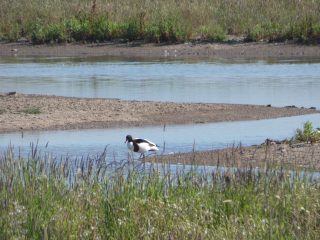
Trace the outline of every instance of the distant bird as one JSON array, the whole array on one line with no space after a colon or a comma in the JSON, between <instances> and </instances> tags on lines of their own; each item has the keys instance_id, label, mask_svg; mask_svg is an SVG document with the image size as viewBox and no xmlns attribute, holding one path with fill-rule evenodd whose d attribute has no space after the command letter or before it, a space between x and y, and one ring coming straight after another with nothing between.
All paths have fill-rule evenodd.
<instances>
[{"instance_id":1,"label":"distant bird","mask_svg":"<svg viewBox=\"0 0 320 240\"><path fill-rule=\"evenodd\" d=\"M148 140L144 139L136 138L138 139L133 139L131 135L128 135L127 134L125 143L127 143L127 147L132 151L136 152L141 153L140 158L145 158L145 153L149 151L157 151L159 150L158 146L154 143Z\"/></svg>"}]
</instances>

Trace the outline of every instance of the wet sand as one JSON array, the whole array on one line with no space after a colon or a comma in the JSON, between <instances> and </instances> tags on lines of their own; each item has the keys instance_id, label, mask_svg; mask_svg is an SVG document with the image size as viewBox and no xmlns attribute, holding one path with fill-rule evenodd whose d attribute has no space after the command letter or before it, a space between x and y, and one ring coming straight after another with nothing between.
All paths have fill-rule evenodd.
<instances>
[{"instance_id":1,"label":"wet sand","mask_svg":"<svg viewBox=\"0 0 320 240\"><path fill-rule=\"evenodd\" d=\"M116 99L100 99L78 98L54 96L23 94L18 93L10 95L3 93L0 96L0 132L11 132L25 130L41 130L74 129L105 128L155 125L186 124L196 124L216 122L267 119L308 114L319 112L315 109L310 109L291 107L276 107L253 105L227 104L185 103L142 101L128 101Z\"/></svg>"}]
</instances>

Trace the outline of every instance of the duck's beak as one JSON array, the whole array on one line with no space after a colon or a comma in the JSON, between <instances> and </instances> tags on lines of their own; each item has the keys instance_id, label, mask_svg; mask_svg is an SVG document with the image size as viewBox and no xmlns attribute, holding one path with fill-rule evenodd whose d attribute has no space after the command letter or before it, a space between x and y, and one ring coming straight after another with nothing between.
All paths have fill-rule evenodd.
<instances>
[{"instance_id":1,"label":"duck's beak","mask_svg":"<svg viewBox=\"0 0 320 240\"><path fill-rule=\"evenodd\" d=\"M127 143L128 140L126 139L124 143Z\"/></svg>"}]
</instances>

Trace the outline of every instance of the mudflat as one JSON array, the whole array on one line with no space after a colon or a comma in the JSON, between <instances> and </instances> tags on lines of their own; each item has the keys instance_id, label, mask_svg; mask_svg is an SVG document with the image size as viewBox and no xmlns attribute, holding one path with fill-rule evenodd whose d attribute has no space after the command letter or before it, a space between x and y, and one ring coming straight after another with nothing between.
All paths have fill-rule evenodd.
<instances>
[{"instance_id":1,"label":"mudflat","mask_svg":"<svg viewBox=\"0 0 320 240\"><path fill-rule=\"evenodd\" d=\"M320 45L303 45L284 43L267 43L263 42L247 43L201 43L163 44L147 44L138 42L122 43L113 42L86 44L48 44L36 45L25 42L18 42L16 43L0 43L0 56L40 57L73 57L106 56L133 58L209 58L215 58L232 59L243 58L247 59L288 58L296 59L307 58L320 58Z\"/></svg>"},{"instance_id":2,"label":"mudflat","mask_svg":"<svg viewBox=\"0 0 320 240\"><path fill-rule=\"evenodd\" d=\"M150 162L155 162L175 164L205 165L227 167L234 167L245 170L254 171L254 168L258 168L265 169L278 167L280 169L305 169L309 170L320 171L320 143L286 143L285 141L279 142L271 141L267 143L266 142L259 145L244 147L239 144L223 149L208 151L196 151L188 153L178 153L170 155L165 155L157 157L149 157L145 159Z\"/></svg>"},{"instance_id":3,"label":"mudflat","mask_svg":"<svg viewBox=\"0 0 320 240\"><path fill-rule=\"evenodd\" d=\"M320 111L315 109L311 109L292 107L277 107L254 105L226 104L190 103L159 102L147 101L128 101L116 99L95 99L40 95L14 93L10 94L2 93L0 96L0 132L11 132L25 130L77 129L92 128L104 128L128 126L140 126L174 124L198 124L212 122L266 119L316 113Z\"/></svg>"}]
</instances>

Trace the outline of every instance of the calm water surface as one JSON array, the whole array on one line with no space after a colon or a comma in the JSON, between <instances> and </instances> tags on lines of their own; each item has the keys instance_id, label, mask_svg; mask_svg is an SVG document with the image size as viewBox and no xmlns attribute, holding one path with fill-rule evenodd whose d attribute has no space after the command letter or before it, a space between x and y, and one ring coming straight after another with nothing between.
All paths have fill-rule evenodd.
<instances>
[{"instance_id":1,"label":"calm water surface","mask_svg":"<svg viewBox=\"0 0 320 240\"><path fill-rule=\"evenodd\" d=\"M265 61L238 61L228 62L220 60L192 61L129 61L101 58L89 58L81 59L59 58L36 59L20 58L0 58L0 92L16 91L26 93L49 94L80 97L118 98L132 100L153 100L183 102L243 103L248 104L270 104L278 106L294 105L308 107L314 106L320 109L320 60L307 61L279 61L275 62Z\"/></svg>"},{"instance_id":2,"label":"calm water surface","mask_svg":"<svg viewBox=\"0 0 320 240\"><path fill-rule=\"evenodd\" d=\"M123 60L106 58L86 58L82 59L58 58L0 58L0 92L14 91L28 93L95 98L116 98L132 100L151 100L185 102L199 102L261 104L271 104L275 106L294 105L308 107L314 106L320 109L320 60L304 61L248 61L244 60L236 61L210 60L202 61L182 61L178 60L160 61ZM136 137L147 137L159 144L162 152L167 153L192 151L193 147L197 150L204 150L221 148L241 143L244 145L259 144L267 138L282 139L292 136L296 128L301 127L305 121L309 120L313 121L315 128L320 126L320 114L314 115L256 121L233 122L176 126L167 126L164 132L163 127L103 129L84 130L25 132L22 139L21 133L0 134L0 150L7 148L10 143L23 154L29 154L29 146L31 142L38 142L41 151L61 155L80 156L102 152L105 146L108 146L108 158L123 159L127 158L128 152L124 143L125 135L129 133Z\"/></svg>"},{"instance_id":3,"label":"calm water surface","mask_svg":"<svg viewBox=\"0 0 320 240\"><path fill-rule=\"evenodd\" d=\"M241 144L245 146L255 144L260 144L267 138L271 138L281 140L292 137L296 128L301 128L304 122L308 120L312 121L315 126L320 126L320 114L314 114L302 116L265 120L215 123L207 124L185 125L167 126L165 130L161 127L131 128L99 129L56 131L43 131L25 132L24 134L18 133L0 134L0 152L3 152L10 144L14 146L17 154L19 151L24 155L30 154L30 142L34 143L38 142L39 148L42 152L47 152L52 153L56 156L85 156L89 153L93 155L101 153L106 146L108 146L108 159L121 160L126 159L128 155L128 151L124 143L126 134L131 134L135 137L146 137L155 142L160 146L160 150L159 154L165 153L167 154L179 152L189 152L193 150L207 150L224 148L224 147ZM139 153L134 156L139 158Z\"/></svg>"}]
</instances>

